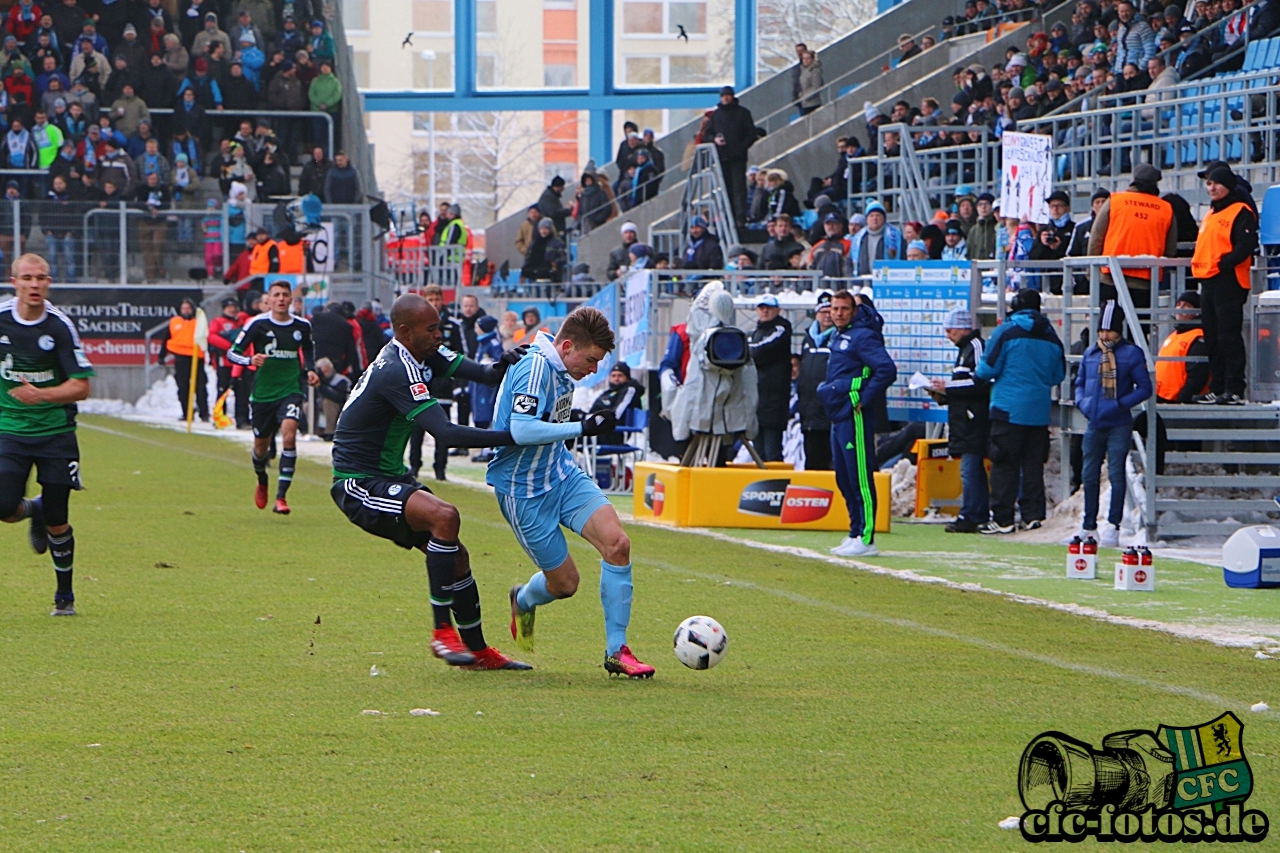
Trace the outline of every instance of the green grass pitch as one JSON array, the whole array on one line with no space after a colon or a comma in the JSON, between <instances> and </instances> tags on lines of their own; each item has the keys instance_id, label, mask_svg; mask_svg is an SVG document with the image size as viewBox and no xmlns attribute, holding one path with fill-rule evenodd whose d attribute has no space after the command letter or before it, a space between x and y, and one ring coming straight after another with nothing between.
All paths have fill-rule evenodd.
<instances>
[{"instance_id":1,"label":"green grass pitch","mask_svg":"<svg viewBox=\"0 0 1280 853\"><path fill-rule=\"evenodd\" d=\"M423 560L349 525L329 500L327 469L301 460L287 519L254 509L248 454L233 444L100 418L86 418L80 434L86 491L73 495L78 618L51 619L52 563L28 550L24 524L0 529L0 850L9 851L794 851L995 851L1028 847L996 822L1019 812L1015 767L1026 742L1043 729L1058 729L1096 744L1111 730L1201 723L1232 709L1246 722L1244 742L1257 782L1250 804L1280 819L1280 736L1275 713L1248 713L1259 698L1278 703L1276 669L1243 653L1074 617L989 596L930 587L670 531L631 526L636 571L631 646L659 671L647 684L608 679L601 667L603 635L597 592L598 565L580 541L572 546L584 574L580 594L541 611L533 673L473 673L448 669L428 655L429 611ZM511 652L505 590L532 571L489 494L445 484L437 491L460 507L493 643ZM710 672L687 671L670 653L672 632L680 619L700 612L719 619L731 639L726 662ZM438 717L409 716L419 706L441 711Z\"/></svg>"}]
</instances>

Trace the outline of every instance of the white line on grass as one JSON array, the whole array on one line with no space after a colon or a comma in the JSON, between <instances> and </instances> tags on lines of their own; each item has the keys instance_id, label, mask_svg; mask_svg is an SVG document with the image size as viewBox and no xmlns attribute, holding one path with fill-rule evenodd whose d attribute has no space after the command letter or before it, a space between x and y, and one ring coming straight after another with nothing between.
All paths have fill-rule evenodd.
<instances>
[{"instance_id":1,"label":"white line on grass","mask_svg":"<svg viewBox=\"0 0 1280 853\"><path fill-rule=\"evenodd\" d=\"M950 589L994 595L1020 603L1034 605L1127 627L1161 632L1181 638L1209 642L1222 647L1274 649L1278 640L1269 636L1244 634L1227 630L1203 628L1191 625L1116 615L1104 610L1077 604L1065 603L987 587L973 582L959 582L910 570L889 568L846 558L835 557L802 547L786 546L740 539L707 528L680 528L633 519L631 523L657 529L702 536L746 547L822 561L830 564L916 583L939 585ZM913 556L907 552L900 556Z\"/></svg>"},{"instance_id":2,"label":"white line on grass","mask_svg":"<svg viewBox=\"0 0 1280 853\"><path fill-rule=\"evenodd\" d=\"M1250 709L1251 702L1230 698L1184 686L1165 683L1139 676L1066 660L931 626L912 620L881 615L814 598L788 590L769 587L723 575L703 573L681 566L649 558L641 558L634 561L675 573L679 573L714 582L729 581L733 586L756 590L803 605L828 611L851 618L870 621L957 642L1032 661L1056 668L1094 677L1109 679L1201 701L1219 708L1227 707L1242 711Z\"/></svg>"}]
</instances>

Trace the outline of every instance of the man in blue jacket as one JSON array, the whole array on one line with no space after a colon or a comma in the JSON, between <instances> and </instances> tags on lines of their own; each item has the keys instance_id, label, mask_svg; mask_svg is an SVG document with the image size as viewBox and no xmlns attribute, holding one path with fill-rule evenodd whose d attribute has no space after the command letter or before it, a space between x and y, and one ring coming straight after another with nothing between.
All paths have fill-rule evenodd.
<instances>
[{"instance_id":1,"label":"man in blue jacket","mask_svg":"<svg viewBox=\"0 0 1280 853\"><path fill-rule=\"evenodd\" d=\"M1016 501L1020 508L1024 529L1039 529L1047 515L1042 469L1049 456L1049 425L1053 388L1065 379L1064 347L1045 316L1040 313L1040 292L1026 289L1018 291L1012 300L1010 315L994 332L977 367L976 377L992 381L990 400L990 431L989 448L992 521L980 529L980 533L1003 534L1016 532L1014 512Z\"/></svg>"},{"instance_id":2,"label":"man in blue jacket","mask_svg":"<svg viewBox=\"0 0 1280 853\"><path fill-rule=\"evenodd\" d=\"M858 557L879 554L874 542L876 499L873 476L875 457L875 424L874 407L897 377L896 365L886 350L882 333L883 320L867 297L856 297L847 290L840 290L831 297L831 316L837 331L831 340L826 379L817 387L818 395L831 422L832 457L837 482L847 505L850 518L850 534L831 552L837 556Z\"/></svg>"},{"instance_id":3,"label":"man in blue jacket","mask_svg":"<svg viewBox=\"0 0 1280 853\"><path fill-rule=\"evenodd\" d=\"M1075 406L1088 418L1088 426L1083 437L1082 483L1084 488L1084 513L1081 527L1084 534L1098 535L1097 517L1099 506L1100 472L1104 453L1107 459L1111 493L1107 525L1098 537L1099 545L1116 548L1119 541L1119 526L1123 518L1126 484L1125 463L1130 445L1133 420L1131 409L1152 395L1152 381L1141 349L1123 338L1124 316L1115 301L1108 301L1104 306L1099 324L1097 343L1084 353L1074 384Z\"/></svg>"}]
</instances>

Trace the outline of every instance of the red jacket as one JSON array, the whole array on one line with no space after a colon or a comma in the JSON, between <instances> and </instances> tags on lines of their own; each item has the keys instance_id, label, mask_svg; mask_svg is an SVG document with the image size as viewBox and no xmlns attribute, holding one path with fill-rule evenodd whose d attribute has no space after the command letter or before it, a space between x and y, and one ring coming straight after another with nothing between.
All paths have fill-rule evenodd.
<instances>
[{"instance_id":1,"label":"red jacket","mask_svg":"<svg viewBox=\"0 0 1280 853\"><path fill-rule=\"evenodd\" d=\"M243 292L249 289L251 282L249 281L251 256L249 250L245 248L235 259L224 274L224 283L231 284L243 281L236 290Z\"/></svg>"},{"instance_id":2,"label":"red jacket","mask_svg":"<svg viewBox=\"0 0 1280 853\"><path fill-rule=\"evenodd\" d=\"M210 354L215 367L221 367L227 365L226 354L230 349L238 331L248 317L241 311L236 318L232 319L219 315L209 322L209 335L208 339Z\"/></svg>"},{"instance_id":3,"label":"red jacket","mask_svg":"<svg viewBox=\"0 0 1280 853\"><path fill-rule=\"evenodd\" d=\"M21 3L15 3L9 11L8 16L8 31L22 44L37 29L43 13L40 6L33 3L31 7L31 17L27 20L21 20Z\"/></svg>"}]
</instances>

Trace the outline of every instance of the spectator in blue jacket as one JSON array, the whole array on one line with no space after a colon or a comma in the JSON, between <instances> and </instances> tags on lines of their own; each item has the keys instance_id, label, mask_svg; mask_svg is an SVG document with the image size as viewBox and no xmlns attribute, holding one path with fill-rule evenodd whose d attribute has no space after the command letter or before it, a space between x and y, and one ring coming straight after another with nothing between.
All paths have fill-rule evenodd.
<instances>
[{"instance_id":1,"label":"spectator in blue jacket","mask_svg":"<svg viewBox=\"0 0 1280 853\"><path fill-rule=\"evenodd\" d=\"M904 256L904 242L902 232L894 225L887 223L885 207L879 202L875 201L868 204L865 212L866 226L853 235L848 258L854 276L864 276L872 274L875 260L902 260Z\"/></svg>"},{"instance_id":2,"label":"spectator in blue jacket","mask_svg":"<svg viewBox=\"0 0 1280 853\"><path fill-rule=\"evenodd\" d=\"M501 357L503 352L503 343L498 330L498 319L487 315L480 318L476 324L476 350L473 359L482 364L496 363ZM479 429L488 429L493 419L497 388L477 382L470 382L469 392L472 419ZM493 449L485 449L472 458L472 461L488 463L493 457Z\"/></svg>"},{"instance_id":3,"label":"spectator in blue jacket","mask_svg":"<svg viewBox=\"0 0 1280 853\"><path fill-rule=\"evenodd\" d=\"M831 423L832 459L838 485L846 502L850 518L850 534L831 552L837 556L856 557L878 555L874 540L876 497L873 474L875 467L875 408L897 376L896 364L886 350L882 332L884 322L869 298L841 290L831 296L831 317L837 330L831 339L826 378L816 389Z\"/></svg>"},{"instance_id":4,"label":"spectator in blue jacket","mask_svg":"<svg viewBox=\"0 0 1280 853\"><path fill-rule=\"evenodd\" d=\"M991 461L990 481L992 521L981 529L981 533L1006 534L1016 531L1014 512L1016 500L1025 529L1039 529L1047 515L1042 469L1049 456L1049 423L1053 388L1065 379L1064 347L1046 317L1040 313L1040 292L1024 289L1014 295L1009 316L994 332L977 367L976 377L991 381L989 457Z\"/></svg>"},{"instance_id":5,"label":"spectator in blue jacket","mask_svg":"<svg viewBox=\"0 0 1280 853\"><path fill-rule=\"evenodd\" d=\"M1124 316L1114 300L1104 305L1099 325L1097 343L1087 349L1083 356L1074 384L1075 405L1089 421L1083 437L1082 483L1084 490L1084 509L1081 535L1096 535L1101 546L1116 547L1119 540L1119 526L1123 517L1126 488L1125 463L1130 445L1133 420L1131 409L1149 398L1152 393L1152 383L1142 349L1123 338ZM1097 516L1099 507L1100 471L1104 454L1107 459L1111 492L1107 526L1098 534Z\"/></svg>"}]
</instances>

